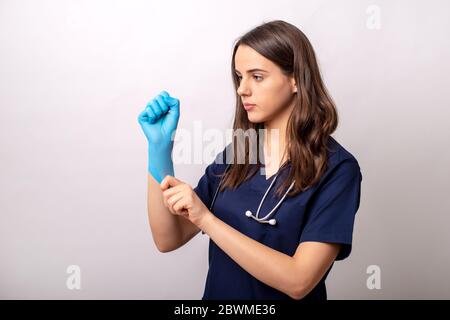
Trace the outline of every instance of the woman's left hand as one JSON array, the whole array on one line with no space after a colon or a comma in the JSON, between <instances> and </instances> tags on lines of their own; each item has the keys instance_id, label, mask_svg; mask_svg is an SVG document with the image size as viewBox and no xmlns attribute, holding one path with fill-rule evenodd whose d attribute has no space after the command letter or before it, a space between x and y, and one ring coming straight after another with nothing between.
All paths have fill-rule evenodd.
<instances>
[{"instance_id":1,"label":"woman's left hand","mask_svg":"<svg viewBox=\"0 0 450 320\"><path fill-rule=\"evenodd\" d=\"M204 221L211 213L189 184L183 182L173 176L167 175L161 182L160 187L163 192L164 203L171 213L175 215L180 215L188 219L198 227L200 228Z\"/></svg>"}]
</instances>

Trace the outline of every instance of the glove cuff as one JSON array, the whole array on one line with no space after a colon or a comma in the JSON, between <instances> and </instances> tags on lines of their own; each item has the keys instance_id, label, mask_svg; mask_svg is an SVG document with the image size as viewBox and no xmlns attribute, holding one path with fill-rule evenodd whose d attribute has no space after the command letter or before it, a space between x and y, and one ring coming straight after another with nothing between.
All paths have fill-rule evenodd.
<instances>
[{"instance_id":1,"label":"glove cuff","mask_svg":"<svg viewBox=\"0 0 450 320\"><path fill-rule=\"evenodd\" d=\"M161 182L167 174L168 175L174 176L174 171L172 158L171 156L172 152L172 148L162 148L158 146L150 146L149 144L148 151L148 171L158 183L162 183Z\"/></svg>"}]
</instances>

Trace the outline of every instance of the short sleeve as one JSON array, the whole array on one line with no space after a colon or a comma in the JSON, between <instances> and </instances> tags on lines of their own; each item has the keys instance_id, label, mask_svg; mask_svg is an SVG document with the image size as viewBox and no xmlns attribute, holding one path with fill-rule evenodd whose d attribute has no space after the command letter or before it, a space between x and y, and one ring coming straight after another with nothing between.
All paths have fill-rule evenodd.
<instances>
[{"instance_id":1,"label":"short sleeve","mask_svg":"<svg viewBox=\"0 0 450 320\"><path fill-rule=\"evenodd\" d=\"M326 180L313 196L311 204L308 209L307 220L301 235L299 242L312 241L338 243L342 245L336 260L343 260L349 256L352 248L352 238L355 216L360 204L360 196L362 176L357 160L348 160L340 163L332 170Z\"/></svg>"},{"instance_id":2,"label":"short sleeve","mask_svg":"<svg viewBox=\"0 0 450 320\"><path fill-rule=\"evenodd\" d=\"M211 204L214 193L218 185L218 181L219 177L217 176L218 172L218 165L213 162L207 166L203 174L194 190L203 203L209 208Z\"/></svg>"},{"instance_id":3,"label":"short sleeve","mask_svg":"<svg viewBox=\"0 0 450 320\"><path fill-rule=\"evenodd\" d=\"M196 187L193 189L208 209L210 208L214 195L220 182L221 177L227 167L225 156L226 147L223 151L216 155L215 160L207 166L205 170Z\"/></svg>"},{"instance_id":4,"label":"short sleeve","mask_svg":"<svg viewBox=\"0 0 450 320\"><path fill-rule=\"evenodd\" d=\"M216 156L213 162L207 166L203 175L198 182L197 186L194 189L195 192L205 205L209 208L211 204L214 194L220 181L222 175L226 169L228 165L226 163L227 160L226 155L228 151L231 147L231 144L229 144L220 152Z\"/></svg>"}]
</instances>

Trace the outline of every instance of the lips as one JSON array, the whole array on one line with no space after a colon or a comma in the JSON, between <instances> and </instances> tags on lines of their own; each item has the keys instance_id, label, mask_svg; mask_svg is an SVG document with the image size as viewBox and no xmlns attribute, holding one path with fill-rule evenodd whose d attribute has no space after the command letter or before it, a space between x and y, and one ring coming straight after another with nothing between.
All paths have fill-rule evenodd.
<instances>
[{"instance_id":1,"label":"lips","mask_svg":"<svg viewBox=\"0 0 450 320\"><path fill-rule=\"evenodd\" d=\"M253 108L255 105L256 104L244 103L244 108L245 110L249 110Z\"/></svg>"}]
</instances>

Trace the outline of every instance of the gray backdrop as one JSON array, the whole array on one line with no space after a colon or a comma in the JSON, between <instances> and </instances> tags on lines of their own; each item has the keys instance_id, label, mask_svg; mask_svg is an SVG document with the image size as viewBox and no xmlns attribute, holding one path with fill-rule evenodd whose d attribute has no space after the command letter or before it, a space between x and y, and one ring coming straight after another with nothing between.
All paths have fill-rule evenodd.
<instances>
[{"instance_id":1,"label":"gray backdrop","mask_svg":"<svg viewBox=\"0 0 450 320\"><path fill-rule=\"evenodd\" d=\"M23 299L198 299L202 296L207 269L208 236L199 234L185 246L171 253L159 253L152 241L146 210L147 164L146 141L137 122L137 115L154 96L164 89L181 101L180 127L191 131L198 122L206 129L226 129L231 127L234 107L234 94L230 74L231 46L236 38L260 23L279 18L296 25L308 36L316 51L325 82L338 107L340 123L334 137L359 160L363 176L361 203L355 224L353 252L347 260L336 262L327 282L329 299L450 299L449 201L450 142L448 85L450 81L448 1L189 1L34 1L0 0L0 299ZM175 165L176 176L195 186L209 161L182 164ZM79 266L81 285L79 289L68 288L68 267ZM371 266L379 267L380 288L370 289L367 283Z\"/></svg>"}]
</instances>

